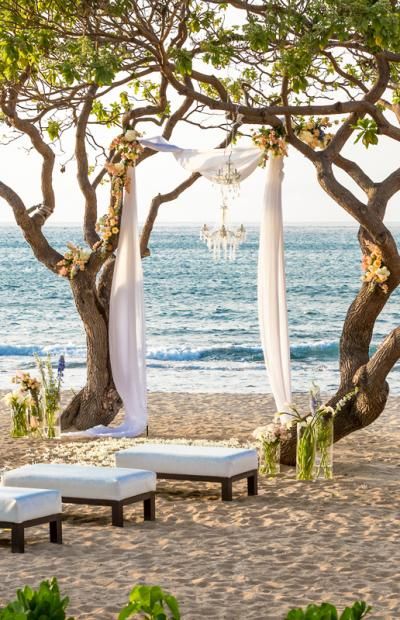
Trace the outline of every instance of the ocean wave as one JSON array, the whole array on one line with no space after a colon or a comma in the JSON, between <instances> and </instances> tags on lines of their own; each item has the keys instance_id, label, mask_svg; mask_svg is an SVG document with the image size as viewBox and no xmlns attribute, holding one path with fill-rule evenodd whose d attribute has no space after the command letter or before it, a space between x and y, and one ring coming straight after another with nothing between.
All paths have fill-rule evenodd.
<instances>
[{"instance_id":1,"label":"ocean wave","mask_svg":"<svg viewBox=\"0 0 400 620\"><path fill-rule=\"evenodd\" d=\"M229 345L224 347L214 347L184 348L180 347L174 348L163 348L151 350L148 353L147 358L151 360L177 362L203 360L203 361L214 360L248 361L259 362L263 361L262 347L233 345ZM291 345L291 357L294 359L305 359L309 358L326 359L336 359L338 355L338 343L334 341L318 341L314 343L300 343Z\"/></svg>"},{"instance_id":2,"label":"ocean wave","mask_svg":"<svg viewBox=\"0 0 400 620\"><path fill-rule=\"evenodd\" d=\"M337 359L339 352L339 341L318 341L311 343L299 343L291 345L291 355L292 359L305 359L309 358L326 359Z\"/></svg>"},{"instance_id":3,"label":"ocean wave","mask_svg":"<svg viewBox=\"0 0 400 620\"><path fill-rule=\"evenodd\" d=\"M50 345L46 346L32 345L18 345L0 344L0 356L5 357L23 357L32 356L36 354L40 356L46 356L49 354L52 356L60 355L62 354L74 358L79 358L86 357L86 347L71 344L65 345Z\"/></svg>"},{"instance_id":4,"label":"ocean wave","mask_svg":"<svg viewBox=\"0 0 400 620\"><path fill-rule=\"evenodd\" d=\"M236 362L263 362L263 353L261 347L257 346L231 345L223 346L199 347L165 347L148 350L147 359L151 361L169 362L218 361L225 360ZM0 357L29 357L35 354L42 356L50 355L55 356L63 354L71 360L83 360L87 357L85 347L71 344L42 346L36 345L20 345L0 344ZM311 358L322 359L336 359L338 355L338 343L334 341L318 341L313 343L299 343L291 345L291 358L298 360Z\"/></svg>"}]
</instances>

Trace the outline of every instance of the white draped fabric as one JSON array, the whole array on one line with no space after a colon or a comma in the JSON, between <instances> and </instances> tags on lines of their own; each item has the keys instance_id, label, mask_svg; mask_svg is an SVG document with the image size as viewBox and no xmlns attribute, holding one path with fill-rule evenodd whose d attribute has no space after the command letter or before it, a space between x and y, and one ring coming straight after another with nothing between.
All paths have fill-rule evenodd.
<instances>
[{"instance_id":1,"label":"white draped fabric","mask_svg":"<svg viewBox=\"0 0 400 620\"><path fill-rule=\"evenodd\" d=\"M143 433L147 425L146 351L145 342L145 321L144 310L143 277L137 217L136 181L134 168L128 168L129 190L125 190L120 229L119 241L114 270L110 300L109 334L110 359L114 382L124 404L125 416L124 423L117 427L97 426L82 432L69 433L65 435L123 437L133 437Z\"/></svg>"},{"instance_id":2,"label":"white draped fabric","mask_svg":"<svg viewBox=\"0 0 400 620\"><path fill-rule=\"evenodd\" d=\"M291 402L290 350L288 330L285 271L281 191L283 175L283 158L270 158L267 167L267 174L261 220L258 265L258 307L261 341L272 392L276 403L277 411L284 412Z\"/></svg>"},{"instance_id":3,"label":"white draped fabric","mask_svg":"<svg viewBox=\"0 0 400 620\"><path fill-rule=\"evenodd\" d=\"M183 149L169 143L162 136L149 139L140 139L142 145L158 151L171 152L182 167L191 172L199 172L203 176L213 182L217 182L216 176L219 169L225 165L229 156L232 163L240 174L242 180L248 177L257 167L261 158L260 150L254 147L246 148L233 148L231 154L229 149L213 149L207 150Z\"/></svg>"},{"instance_id":4,"label":"white draped fabric","mask_svg":"<svg viewBox=\"0 0 400 620\"><path fill-rule=\"evenodd\" d=\"M123 400L126 414L124 424L116 428L98 426L88 430L84 434L114 436L136 436L145 430L147 422L146 389L145 323L143 305L143 281L138 232L135 178L134 169L131 169L131 191L125 193L119 242L111 292L109 330L111 365L115 385ZM261 340L272 391L278 411L284 411L291 399L290 358L286 297L281 192L283 173L283 158L272 158L268 161L260 235L260 243L258 269L258 305ZM240 174L241 180L245 179L257 168L261 157L260 150L254 147L244 148L202 150L184 149L168 143L162 136L149 139L140 139L142 145L158 151L171 152L179 163L189 172L198 172L215 183L218 170L227 164L228 157Z\"/></svg>"}]
</instances>

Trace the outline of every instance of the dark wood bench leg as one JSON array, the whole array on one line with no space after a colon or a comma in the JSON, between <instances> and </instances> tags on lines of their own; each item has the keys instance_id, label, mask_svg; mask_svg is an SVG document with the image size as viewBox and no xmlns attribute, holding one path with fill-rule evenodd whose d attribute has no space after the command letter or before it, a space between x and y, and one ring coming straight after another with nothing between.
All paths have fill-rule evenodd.
<instances>
[{"instance_id":1,"label":"dark wood bench leg","mask_svg":"<svg viewBox=\"0 0 400 620\"><path fill-rule=\"evenodd\" d=\"M50 538L50 542L57 544L62 544L62 523L61 518L56 519L58 520L50 521L49 526Z\"/></svg>"},{"instance_id":2,"label":"dark wood bench leg","mask_svg":"<svg viewBox=\"0 0 400 620\"><path fill-rule=\"evenodd\" d=\"M24 524L16 524L12 526L11 533L11 549L12 553L24 553Z\"/></svg>"},{"instance_id":3,"label":"dark wood bench leg","mask_svg":"<svg viewBox=\"0 0 400 620\"><path fill-rule=\"evenodd\" d=\"M247 482L248 494L249 496L253 496L258 495L258 474L256 471L255 473L247 478Z\"/></svg>"},{"instance_id":4,"label":"dark wood bench leg","mask_svg":"<svg viewBox=\"0 0 400 620\"><path fill-rule=\"evenodd\" d=\"M222 480L221 488L222 494L221 492L222 497L222 501L232 501L232 479L230 478L226 478Z\"/></svg>"},{"instance_id":5,"label":"dark wood bench leg","mask_svg":"<svg viewBox=\"0 0 400 620\"><path fill-rule=\"evenodd\" d=\"M144 520L147 521L154 521L156 517L155 516L155 495L154 495L149 498L144 500L143 502L144 508Z\"/></svg>"},{"instance_id":6,"label":"dark wood bench leg","mask_svg":"<svg viewBox=\"0 0 400 620\"><path fill-rule=\"evenodd\" d=\"M119 527L123 527L124 524L123 519L123 506L122 502L115 501L112 505L112 525L115 526Z\"/></svg>"}]
</instances>

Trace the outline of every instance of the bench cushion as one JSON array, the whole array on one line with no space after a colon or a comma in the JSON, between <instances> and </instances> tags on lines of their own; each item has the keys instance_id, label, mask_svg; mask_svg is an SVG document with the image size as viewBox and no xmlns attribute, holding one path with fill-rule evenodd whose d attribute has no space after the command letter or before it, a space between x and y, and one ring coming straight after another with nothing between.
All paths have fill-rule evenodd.
<instances>
[{"instance_id":1,"label":"bench cushion","mask_svg":"<svg viewBox=\"0 0 400 620\"><path fill-rule=\"evenodd\" d=\"M62 509L60 492L53 490L25 488L10 486L0 486L0 521L4 522L19 523L55 514L60 514Z\"/></svg>"},{"instance_id":2,"label":"bench cushion","mask_svg":"<svg viewBox=\"0 0 400 620\"><path fill-rule=\"evenodd\" d=\"M213 477L232 477L238 474L257 469L258 465L258 459L256 450L248 449L239 449L223 447L183 445L177 444L143 444L117 452L115 456L117 466L122 467L142 467L159 473Z\"/></svg>"},{"instance_id":3,"label":"bench cushion","mask_svg":"<svg viewBox=\"0 0 400 620\"><path fill-rule=\"evenodd\" d=\"M84 466L72 464L36 464L24 466L4 473L4 483L10 486L43 487L51 489L57 489L63 497L91 499L114 500L118 501L155 490L156 486L156 477L153 472L136 469L130 469L111 467Z\"/></svg>"}]
</instances>

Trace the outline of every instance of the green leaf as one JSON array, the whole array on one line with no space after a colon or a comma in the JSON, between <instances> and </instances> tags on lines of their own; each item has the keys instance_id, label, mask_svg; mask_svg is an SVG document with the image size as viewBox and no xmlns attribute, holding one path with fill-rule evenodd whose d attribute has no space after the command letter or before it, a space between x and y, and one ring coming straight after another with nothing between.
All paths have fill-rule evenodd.
<instances>
[{"instance_id":1,"label":"green leaf","mask_svg":"<svg viewBox=\"0 0 400 620\"><path fill-rule=\"evenodd\" d=\"M61 127L59 122L55 121L49 121L47 127L47 132L51 140L54 140L60 137L60 131Z\"/></svg>"},{"instance_id":2,"label":"green leaf","mask_svg":"<svg viewBox=\"0 0 400 620\"><path fill-rule=\"evenodd\" d=\"M175 59L175 63L176 69L178 73L184 76L186 75L190 75L192 71L192 58L190 52L184 49L176 49L173 53L173 58Z\"/></svg>"}]
</instances>

